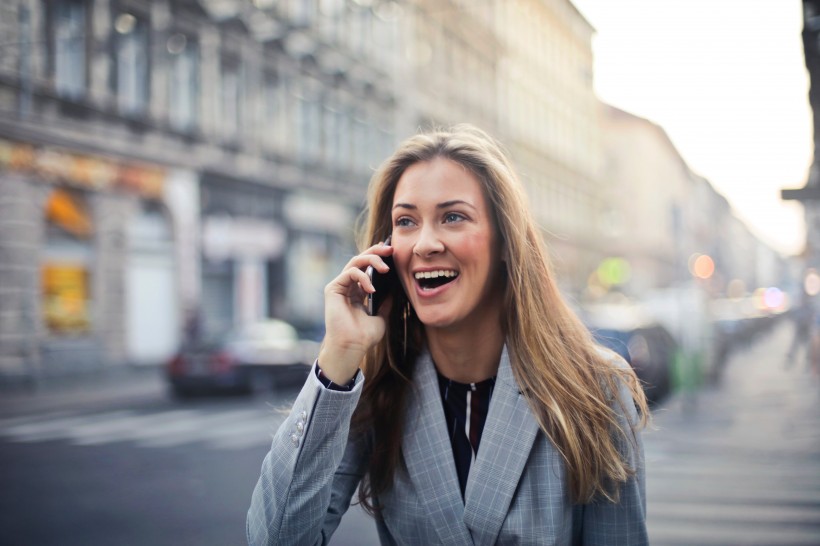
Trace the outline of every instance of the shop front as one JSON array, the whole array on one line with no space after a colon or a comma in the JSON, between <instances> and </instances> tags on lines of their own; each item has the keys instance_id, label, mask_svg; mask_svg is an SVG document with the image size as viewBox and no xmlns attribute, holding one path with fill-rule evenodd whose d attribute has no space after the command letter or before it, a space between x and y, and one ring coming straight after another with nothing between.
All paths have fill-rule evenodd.
<instances>
[{"instance_id":1,"label":"shop front","mask_svg":"<svg viewBox=\"0 0 820 546\"><path fill-rule=\"evenodd\" d=\"M134 342L138 339L149 339L143 321L134 320L134 302L152 306L145 297L158 286L166 287L166 308L153 307L151 312L173 317L175 301L173 254L173 236L163 202L164 170L155 166L108 159L66 149L0 139L0 265L2 333L0 340L0 381L31 381L98 370L128 363L135 354L146 358L153 348ZM147 260L157 258L161 265L146 285Z\"/></svg>"},{"instance_id":2,"label":"shop front","mask_svg":"<svg viewBox=\"0 0 820 546\"><path fill-rule=\"evenodd\" d=\"M304 192L290 194L284 202L284 213L291 235L287 251L286 283L288 288L286 295L285 306L292 321L306 329L319 328L323 321L325 285L339 273L344 265L355 252L354 231L354 220L358 211L342 203L330 201L319 195Z\"/></svg>"},{"instance_id":3,"label":"shop front","mask_svg":"<svg viewBox=\"0 0 820 546\"><path fill-rule=\"evenodd\" d=\"M266 187L204 175L201 184L202 238L201 287L200 306L191 320L196 322L196 331L209 336L219 336L238 324L251 322L272 316L282 316L281 302L284 289L281 282L284 254L287 243L287 232L280 220L281 198L277 191Z\"/></svg>"}]
</instances>

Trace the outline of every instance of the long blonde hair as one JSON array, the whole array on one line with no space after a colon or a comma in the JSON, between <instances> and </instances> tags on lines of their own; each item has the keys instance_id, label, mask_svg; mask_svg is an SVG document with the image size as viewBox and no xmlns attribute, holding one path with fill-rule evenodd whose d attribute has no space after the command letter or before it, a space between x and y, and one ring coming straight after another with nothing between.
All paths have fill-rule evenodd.
<instances>
[{"instance_id":1,"label":"long blonde hair","mask_svg":"<svg viewBox=\"0 0 820 546\"><path fill-rule=\"evenodd\" d=\"M390 210L396 186L405 170L411 165L441 157L465 166L480 182L493 214L506 257L504 298L507 314L502 324L513 373L540 426L564 458L573 501L585 504L598 496L617 502L619 486L635 472L618 448L625 441L635 441L634 430L623 430L614 407L620 385L627 385L640 417L636 427L644 427L648 413L644 394L632 369L617 366L594 342L590 334L559 294L537 226L529 211L524 191L500 144L478 128L464 124L448 130L416 135L406 140L378 169L370 181L367 203L359 233L359 248L365 248L387 237L392 231ZM371 454L358 497L365 507L375 512L373 500L392 486L394 473L402 468L401 447L405 406L414 363L423 342L423 326L413 315L403 316L406 299L400 287L395 293L385 338L367 354L362 366L367 380L353 422L355 431L372 433Z\"/></svg>"}]
</instances>

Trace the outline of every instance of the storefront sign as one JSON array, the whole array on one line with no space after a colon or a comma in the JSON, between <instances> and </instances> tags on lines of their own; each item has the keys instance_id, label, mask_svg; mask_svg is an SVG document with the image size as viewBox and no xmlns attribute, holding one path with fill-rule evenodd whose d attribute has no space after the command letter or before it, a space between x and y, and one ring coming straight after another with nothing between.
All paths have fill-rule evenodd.
<instances>
[{"instance_id":1,"label":"storefront sign","mask_svg":"<svg viewBox=\"0 0 820 546\"><path fill-rule=\"evenodd\" d=\"M352 232L352 228L354 219L353 214L349 208L341 204L332 202L312 196L298 194L300 195L291 195L286 198L283 209L289 225L306 231L335 233L344 232Z\"/></svg>"},{"instance_id":2,"label":"storefront sign","mask_svg":"<svg viewBox=\"0 0 820 546\"><path fill-rule=\"evenodd\" d=\"M203 223L203 251L207 257L214 260L237 259L241 258L273 260L279 257L283 253L286 242L286 233L283 227L276 223L252 218L236 218L226 215L208 216Z\"/></svg>"},{"instance_id":3,"label":"storefront sign","mask_svg":"<svg viewBox=\"0 0 820 546\"><path fill-rule=\"evenodd\" d=\"M0 139L0 168L32 174L45 181L53 183L60 182L86 189L97 190L119 190L137 194L144 197L158 199L162 196L166 170L158 167L124 163L102 158L78 154L57 149L36 146Z\"/></svg>"},{"instance_id":4,"label":"storefront sign","mask_svg":"<svg viewBox=\"0 0 820 546\"><path fill-rule=\"evenodd\" d=\"M46 204L46 218L51 222L78 238L87 239L93 232L93 225L89 216L82 205L68 192L59 188L53 191Z\"/></svg>"},{"instance_id":5,"label":"storefront sign","mask_svg":"<svg viewBox=\"0 0 820 546\"><path fill-rule=\"evenodd\" d=\"M88 272L84 264L62 263L52 263L44 264L42 270L43 307L45 321L50 331L60 333L77 333L89 331L90 326L88 280Z\"/></svg>"}]
</instances>

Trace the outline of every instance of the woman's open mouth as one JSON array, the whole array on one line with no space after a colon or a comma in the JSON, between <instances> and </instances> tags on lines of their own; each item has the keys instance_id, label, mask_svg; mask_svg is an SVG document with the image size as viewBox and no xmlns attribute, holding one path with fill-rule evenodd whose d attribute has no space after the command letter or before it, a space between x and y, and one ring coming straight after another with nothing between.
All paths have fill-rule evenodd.
<instances>
[{"instance_id":1,"label":"woman's open mouth","mask_svg":"<svg viewBox=\"0 0 820 546\"><path fill-rule=\"evenodd\" d=\"M414 277L419 286L423 290L433 290L453 281L457 277L459 273L453 270L436 270L434 271L427 271L415 273Z\"/></svg>"}]
</instances>

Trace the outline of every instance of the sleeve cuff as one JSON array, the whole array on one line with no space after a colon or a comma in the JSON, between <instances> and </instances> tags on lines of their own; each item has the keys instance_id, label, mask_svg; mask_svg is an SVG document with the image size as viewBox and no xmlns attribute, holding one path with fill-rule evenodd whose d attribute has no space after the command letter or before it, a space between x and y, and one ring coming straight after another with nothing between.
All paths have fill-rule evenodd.
<instances>
[{"instance_id":1,"label":"sleeve cuff","mask_svg":"<svg viewBox=\"0 0 820 546\"><path fill-rule=\"evenodd\" d=\"M333 382L328 378L324 374L320 367L317 359L315 363L316 376L325 388L330 390L348 392L352 391L355 386L359 374L359 370L357 370L352 379L344 385L339 385Z\"/></svg>"}]
</instances>

